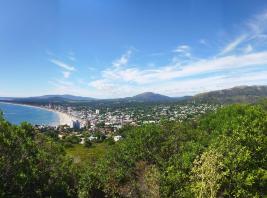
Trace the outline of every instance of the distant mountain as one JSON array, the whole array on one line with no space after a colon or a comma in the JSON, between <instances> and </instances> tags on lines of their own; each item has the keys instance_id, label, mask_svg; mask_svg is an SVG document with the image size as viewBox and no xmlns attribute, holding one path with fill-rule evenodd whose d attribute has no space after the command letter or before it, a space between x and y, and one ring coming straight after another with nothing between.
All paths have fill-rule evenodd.
<instances>
[{"instance_id":1,"label":"distant mountain","mask_svg":"<svg viewBox=\"0 0 267 198\"><path fill-rule=\"evenodd\" d=\"M66 95L47 95L36 97L31 97L29 98L42 99L47 99L60 98L68 100L79 101L83 101L96 100L95 98L87 97L78 96L70 95L64 94Z\"/></svg>"},{"instance_id":2,"label":"distant mountain","mask_svg":"<svg viewBox=\"0 0 267 198\"><path fill-rule=\"evenodd\" d=\"M0 100L5 101L15 102L22 103L33 103L37 104L54 103L72 103L76 102L79 103L83 102L87 103L87 102L112 103L117 103L148 102L160 102L181 100L183 98L173 98L166 96L150 92L145 92L132 97L128 97L115 99L97 99L89 97L85 97L69 95L48 95L32 97L20 98L10 98L4 97L0 98Z\"/></svg>"},{"instance_id":3,"label":"distant mountain","mask_svg":"<svg viewBox=\"0 0 267 198\"><path fill-rule=\"evenodd\" d=\"M239 86L237 87L233 87L233 88L215 91L208 92L195 95L192 99L196 101L203 102L213 102L225 104L236 103L254 103L262 99L263 98L267 97L267 86Z\"/></svg>"},{"instance_id":4,"label":"distant mountain","mask_svg":"<svg viewBox=\"0 0 267 198\"><path fill-rule=\"evenodd\" d=\"M191 101L207 103L208 102L225 104L236 103L254 103L267 96L267 86L239 86L228 89L214 91L198 94L194 96L170 97L163 95L151 92L145 92L132 97L121 98L115 99L97 99L89 97L85 97L70 95L47 95L34 97L20 98L4 97L0 97L0 101L4 101L41 105L39 104L56 103L60 104L65 103L74 103L107 104L124 104L138 102L143 102L147 103L151 102L155 103L174 102L193 102Z\"/></svg>"},{"instance_id":5,"label":"distant mountain","mask_svg":"<svg viewBox=\"0 0 267 198\"><path fill-rule=\"evenodd\" d=\"M24 103L53 103L72 102L86 102L96 100L96 99L89 97L85 97L69 95L45 95L43 96L30 97L20 98L4 97L0 97L0 100L5 101L15 102Z\"/></svg>"},{"instance_id":6,"label":"distant mountain","mask_svg":"<svg viewBox=\"0 0 267 198\"><path fill-rule=\"evenodd\" d=\"M2 100L9 101L10 101L14 99L14 97L0 97L0 100L4 101Z\"/></svg>"},{"instance_id":7,"label":"distant mountain","mask_svg":"<svg viewBox=\"0 0 267 198\"><path fill-rule=\"evenodd\" d=\"M140 94L139 94L130 98L133 100L147 102L152 102L169 101L175 99L164 95L163 95L151 92L145 92Z\"/></svg>"}]
</instances>

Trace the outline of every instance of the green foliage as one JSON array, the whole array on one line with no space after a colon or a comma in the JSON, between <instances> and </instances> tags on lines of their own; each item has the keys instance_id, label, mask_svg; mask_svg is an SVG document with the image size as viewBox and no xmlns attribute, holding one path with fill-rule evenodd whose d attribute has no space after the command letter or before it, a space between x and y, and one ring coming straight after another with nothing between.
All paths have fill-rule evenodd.
<instances>
[{"instance_id":1,"label":"green foliage","mask_svg":"<svg viewBox=\"0 0 267 198\"><path fill-rule=\"evenodd\" d=\"M74 135L70 135L68 136L62 140L64 146L68 148L68 147L72 147L76 144L79 144L80 142L80 138Z\"/></svg>"},{"instance_id":2,"label":"green foliage","mask_svg":"<svg viewBox=\"0 0 267 198\"><path fill-rule=\"evenodd\" d=\"M104 141L106 137L103 133L99 132L96 132L92 134L94 136L98 138L92 142L99 142L97 143L102 142Z\"/></svg>"},{"instance_id":3,"label":"green foliage","mask_svg":"<svg viewBox=\"0 0 267 198\"><path fill-rule=\"evenodd\" d=\"M19 126L12 125L1 118L0 119L0 197L75 197L76 191L76 173L72 165L72 161L65 157L64 150L61 146L53 142L53 140L48 138L41 134L36 132L31 125L24 123Z\"/></svg>"},{"instance_id":4,"label":"green foliage","mask_svg":"<svg viewBox=\"0 0 267 198\"><path fill-rule=\"evenodd\" d=\"M106 141L105 142L109 145L114 145L115 144L115 140L114 142L113 138L108 138L104 140Z\"/></svg>"},{"instance_id":5,"label":"green foliage","mask_svg":"<svg viewBox=\"0 0 267 198\"><path fill-rule=\"evenodd\" d=\"M195 197L202 198L213 198L217 197L218 191L220 189L221 181L223 177L222 170L224 167L222 161L222 155L217 152L216 150L212 149L210 149L202 154L200 157L195 159L194 162L194 166L192 169L192 178L191 176L192 181L191 188L195 195Z\"/></svg>"},{"instance_id":6,"label":"green foliage","mask_svg":"<svg viewBox=\"0 0 267 198\"><path fill-rule=\"evenodd\" d=\"M43 133L43 134L51 138L55 141L59 141L58 133L54 130L48 130L44 132Z\"/></svg>"},{"instance_id":7,"label":"green foliage","mask_svg":"<svg viewBox=\"0 0 267 198\"><path fill-rule=\"evenodd\" d=\"M265 111L258 106L236 106L223 110L219 114L227 113L228 117L227 128L225 125L220 135L215 139L211 146L212 147L217 149L223 156L223 163L225 167L224 173L225 177L222 183L222 188L220 189L223 195L227 196L242 197L262 197L267 194L267 181L265 177L267 170L267 116ZM213 130L219 130L215 126Z\"/></svg>"},{"instance_id":8,"label":"green foliage","mask_svg":"<svg viewBox=\"0 0 267 198\"><path fill-rule=\"evenodd\" d=\"M83 174L80 182L79 191L80 195L95 195L100 192L107 196L114 197L211 197L262 197L267 194L266 189L267 184L266 182L267 142L266 138L267 126L266 112L259 106L241 105L232 105L205 116L197 121L191 121L180 123L170 122L162 120L161 124L144 125L140 127L127 129L123 132L124 140L116 143L106 156L92 166L88 166L87 171Z\"/></svg>"},{"instance_id":9,"label":"green foliage","mask_svg":"<svg viewBox=\"0 0 267 198\"><path fill-rule=\"evenodd\" d=\"M16 126L10 124L0 117L0 169L1 173L0 184L0 197L73 197L78 196L83 198L90 197L169 197L204 197L267 197L267 115L264 102L260 105L231 105L192 121L178 122L171 122L163 120L158 124L150 124L137 127L126 127L122 130L123 140L109 144L107 139L101 143L94 143L88 148L78 143L77 137L68 137L63 141L74 146L67 149L68 155L73 157L76 166L82 171L78 175L73 166L72 161L67 158L62 147L46 136L37 132L28 124Z\"/></svg>"},{"instance_id":10,"label":"green foliage","mask_svg":"<svg viewBox=\"0 0 267 198\"><path fill-rule=\"evenodd\" d=\"M92 146L92 142L87 138L86 137L84 144L84 146L88 148Z\"/></svg>"},{"instance_id":11,"label":"green foliage","mask_svg":"<svg viewBox=\"0 0 267 198\"><path fill-rule=\"evenodd\" d=\"M66 152L68 156L70 156L73 160L75 164L79 166L79 168L87 165L87 163L93 163L97 161L105 155L111 148L112 147L108 144L104 142L102 143L93 143L91 147L88 148L83 145L79 144L77 144L72 147L66 148Z\"/></svg>"}]
</instances>

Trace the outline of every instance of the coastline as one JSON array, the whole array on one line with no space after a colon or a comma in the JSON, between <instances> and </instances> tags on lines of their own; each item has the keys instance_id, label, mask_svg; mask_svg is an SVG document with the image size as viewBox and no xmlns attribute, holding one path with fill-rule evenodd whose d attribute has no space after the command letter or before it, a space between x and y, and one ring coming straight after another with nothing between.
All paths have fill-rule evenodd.
<instances>
[{"instance_id":1,"label":"coastline","mask_svg":"<svg viewBox=\"0 0 267 198\"><path fill-rule=\"evenodd\" d=\"M66 125L70 126L72 122L72 120L77 120L81 121L82 120L78 118L70 115L66 113L58 111L53 109L49 109L44 107L32 105L18 103L14 103L10 102L0 101L0 103L8 104L13 105L25 106L28 107L35 108L43 110L52 112L56 114L58 118L58 120L54 122L56 123L51 123L50 126Z\"/></svg>"}]
</instances>

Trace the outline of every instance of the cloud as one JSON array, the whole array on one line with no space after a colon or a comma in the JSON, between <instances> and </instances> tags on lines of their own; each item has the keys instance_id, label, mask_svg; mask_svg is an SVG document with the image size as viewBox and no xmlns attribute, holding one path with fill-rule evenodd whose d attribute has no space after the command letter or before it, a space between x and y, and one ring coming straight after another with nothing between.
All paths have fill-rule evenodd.
<instances>
[{"instance_id":1,"label":"cloud","mask_svg":"<svg viewBox=\"0 0 267 198\"><path fill-rule=\"evenodd\" d=\"M205 45L207 46L208 44L206 40L204 39L200 39L199 42L200 44Z\"/></svg>"},{"instance_id":2,"label":"cloud","mask_svg":"<svg viewBox=\"0 0 267 198\"><path fill-rule=\"evenodd\" d=\"M69 60L74 61L76 61L75 53L72 51L70 51L67 56Z\"/></svg>"},{"instance_id":3,"label":"cloud","mask_svg":"<svg viewBox=\"0 0 267 198\"><path fill-rule=\"evenodd\" d=\"M105 80L97 80L90 82L89 85L99 90L104 91L109 91L113 89L114 89L114 85L113 84L108 82Z\"/></svg>"},{"instance_id":4,"label":"cloud","mask_svg":"<svg viewBox=\"0 0 267 198\"><path fill-rule=\"evenodd\" d=\"M267 54L266 43L261 41L267 38L266 29L267 31L267 11L246 21L246 26L240 29L240 34L236 35L235 39L225 45L218 53L210 54L204 58L198 59L191 55L192 51L196 52L197 48L195 49L188 45L179 45L171 53L169 49L163 54L156 54L153 58L153 67L146 67L148 63L142 65L130 64L130 59L133 54L131 50L127 51L118 58L113 61L109 66L101 70L95 70L93 78L85 84L89 90L78 87L75 83L71 84L62 83L57 82L58 89L73 92L79 91L82 93L90 93L96 96L107 97L123 97L140 93L146 91L152 91L173 96L191 95L201 92L222 89L240 85L244 85L267 84ZM72 66L57 60L52 61L65 70L63 72L71 72L76 69ZM155 59L159 57L161 63L163 55L169 56L169 63L159 65ZM206 40L200 38L199 43L205 45L207 44ZM64 73L65 80L71 74ZM216 43L216 41L208 43L210 50L212 46L211 43ZM214 51L218 51L217 46Z\"/></svg>"},{"instance_id":5,"label":"cloud","mask_svg":"<svg viewBox=\"0 0 267 198\"><path fill-rule=\"evenodd\" d=\"M49 82L53 87L54 88L50 91L53 93L58 94L69 94L76 95L91 96L96 96L96 95L93 91L89 90L86 86L85 88L78 85L79 84L71 81L65 80L54 79L56 80L49 81Z\"/></svg>"},{"instance_id":6,"label":"cloud","mask_svg":"<svg viewBox=\"0 0 267 198\"><path fill-rule=\"evenodd\" d=\"M127 82L131 82L139 84L147 84L161 81L172 80L176 78L180 78L187 77L204 74L210 74L216 72L225 72L231 70L242 68L259 66L264 67L267 63L267 51L260 52L241 55L234 55L221 57L217 58L203 59L186 65L178 66L174 63L174 64L154 69L125 68L115 70L110 68L102 71L102 77L106 82L113 81Z\"/></svg>"},{"instance_id":7,"label":"cloud","mask_svg":"<svg viewBox=\"0 0 267 198\"><path fill-rule=\"evenodd\" d=\"M73 56L68 56L69 60L74 61L76 61L76 58Z\"/></svg>"},{"instance_id":8,"label":"cloud","mask_svg":"<svg viewBox=\"0 0 267 198\"><path fill-rule=\"evenodd\" d=\"M201 78L190 79L178 81L169 82L167 86L164 84L158 86L156 91L160 93L172 96L176 96L193 95L201 92L205 92L215 90L230 88L235 86L246 85L253 85L266 84L267 72L257 71L253 72L248 72L242 73L242 75L238 74L228 75L223 75L213 76Z\"/></svg>"},{"instance_id":9,"label":"cloud","mask_svg":"<svg viewBox=\"0 0 267 198\"><path fill-rule=\"evenodd\" d=\"M131 86L127 84L121 84L119 85L115 83L110 82L104 79L100 79L98 80L92 81L89 83L89 87L90 86L101 92L102 97L105 96L109 98L111 97L116 98L128 96L134 93L136 93L137 94L140 89L136 89L136 87Z\"/></svg>"},{"instance_id":10,"label":"cloud","mask_svg":"<svg viewBox=\"0 0 267 198\"><path fill-rule=\"evenodd\" d=\"M114 61L113 61L112 65L117 68L118 68L127 64L132 52L133 51L129 50L118 59Z\"/></svg>"},{"instance_id":11,"label":"cloud","mask_svg":"<svg viewBox=\"0 0 267 198\"><path fill-rule=\"evenodd\" d=\"M129 50L118 59L112 62L112 65L101 71L99 77L89 83L89 86L103 93L114 96L124 96L128 94L139 93L142 91L154 91L175 96L180 95L194 94L200 92L232 87L237 85L266 83L267 73L261 71L267 69L267 52L266 48L257 49L255 43L255 31L249 30L245 30L238 36L221 50L220 53L206 58L198 59L192 57L191 52L192 48L188 45L179 45L173 50L174 54L169 64L161 66L154 65L153 69L149 69L144 67L129 67L128 63L132 52ZM198 42L205 45L206 41L203 39ZM260 71L252 73L251 71L256 69ZM258 22L258 24L263 24Z\"/></svg>"},{"instance_id":12,"label":"cloud","mask_svg":"<svg viewBox=\"0 0 267 198\"><path fill-rule=\"evenodd\" d=\"M236 49L236 47L242 43L247 37L246 35L241 35L234 40L226 45L219 54L219 55L223 55L228 53L231 52Z\"/></svg>"},{"instance_id":13,"label":"cloud","mask_svg":"<svg viewBox=\"0 0 267 198\"><path fill-rule=\"evenodd\" d=\"M187 57L191 57L191 55L190 50L191 50L190 46L186 45L180 45L176 47L173 51L174 53L178 53Z\"/></svg>"},{"instance_id":14,"label":"cloud","mask_svg":"<svg viewBox=\"0 0 267 198\"><path fill-rule=\"evenodd\" d=\"M190 47L187 45L182 45L178 46L175 50L174 48L173 52L186 52L190 50Z\"/></svg>"},{"instance_id":15,"label":"cloud","mask_svg":"<svg viewBox=\"0 0 267 198\"><path fill-rule=\"evenodd\" d=\"M264 10L264 11L252 17L245 21L245 26L243 26L240 30L242 33L229 43L222 49L218 55L221 56L228 54L231 52L235 52L236 49L244 53L249 53L253 51L254 50L251 44L252 42L259 47L259 46L266 45L265 41L267 40L267 10ZM239 48L237 47L241 47L241 49Z\"/></svg>"},{"instance_id":16,"label":"cloud","mask_svg":"<svg viewBox=\"0 0 267 198\"><path fill-rule=\"evenodd\" d=\"M66 78L66 79L70 77L71 73L76 70L74 66L68 64L56 59L52 59L49 61L63 69L62 73L64 78Z\"/></svg>"},{"instance_id":17,"label":"cloud","mask_svg":"<svg viewBox=\"0 0 267 198\"><path fill-rule=\"evenodd\" d=\"M259 14L256 15L247 21L246 24L251 33L252 33L253 37L262 37L262 36L266 37L267 25L267 10L265 10Z\"/></svg>"},{"instance_id":18,"label":"cloud","mask_svg":"<svg viewBox=\"0 0 267 198\"><path fill-rule=\"evenodd\" d=\"M156 82L145 85L139 84L132 86L128 84L122 83L116 83L109 84L109 82L105 80L98 80L94 82L96 88L103 93L108 97L120 97L132 95L147 91L151 91L172 96L176 96L193 95L202 92L228 88L236 86L245 85L249 85L266 84L267 75L267 71L260 71L262 70L252 72L251 70L244 70L242 69L238 72L234 71L231 73L219 74L208 76L198 76L193 78L168 80L160 82Z\"/></svg>"},{"instance_id":19,"label":"cloud","mask_svg":"<svg viewBox=\"0 0 267 198\"><path fill-rule=\"evenodd\" d=\"M71 71L75 71L75 67L65 63L56 59L52 59L49 61L60 67L66 70Z\"/></svg>"},{"instance_id":20,"label":"cloud","mask_svg":"<svg viewBox=\"0 0 267 198\"><path fill-rule=\"evenodd\" d=\"M100 76L89 82L89 86L103 95L123 96L128 93L132 94L142 91L158 91L162 93L173 94L180 94L197 93L201 91L206 91L223 88L229 86L240 85L240 83L246 83L260 82L261 79L250 76L245 71L256 69L262 69L266 68L267 60L267 51L258 51L254 43L255 39L263 38L265 29L267 18L267 14L263 13L256 16L251 19L247 20L247 25L235 39L225 45L225 46L219 53L214 56L200 59L193 58L191 54L192 48L188 45L183 44L178 46L172 51L174 54L171 61L167 64L162 66L155 64L152 69L143 67L129 67L129 62L132 55L132 51L128 50L117 59L113 61L111 65L100 72ZM200 39L199 44L207 45L206 39ZM264 76L260 71L252 75ZM237 72L237 76L232 75Z\"/></svg>"},{"instance_id":21,"label":"cloud","mask_svg":"<svg viewBox=\"0 0 267 198\"><path fill-rule=\"evenodd\" d=\"M244 46L243 52L245 53L249 53L253 51L253 49L252 45L248 44L245 48Z\"/></svg>"},{"instance_id":22,"label":"cloud","mask_svg":"<svg viewBox=\"0 0 267 198\"><path fill-rule=\"evenodd\" d=\"M71 73L68 71L62 71L64 78L69 78L69 77Z\"/></svg>"}]
</instances>

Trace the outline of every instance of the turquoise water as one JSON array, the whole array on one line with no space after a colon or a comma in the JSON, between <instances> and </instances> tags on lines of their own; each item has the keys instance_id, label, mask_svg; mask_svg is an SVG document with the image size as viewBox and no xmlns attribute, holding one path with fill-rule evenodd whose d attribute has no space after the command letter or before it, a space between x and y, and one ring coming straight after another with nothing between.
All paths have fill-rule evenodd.
<instances>
[{"instance_id":1,"label":"turquoise water","mask_svg":"<svg viewBox=\"0 0 267 198\"><path fill-rule=\"evenodd\" d=\"M48 110L33 107L18 105L14 104L2 103L0 101L0 109L4 114L4 118L6 119L10 122L14 124L19 124L24 121L28 122L32 124L37 124L42 125L40 124L51 125L57 125L59 122L59 118L57 114L51 111L46 111Z\"/></svg>"}]
</instances>

